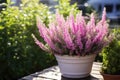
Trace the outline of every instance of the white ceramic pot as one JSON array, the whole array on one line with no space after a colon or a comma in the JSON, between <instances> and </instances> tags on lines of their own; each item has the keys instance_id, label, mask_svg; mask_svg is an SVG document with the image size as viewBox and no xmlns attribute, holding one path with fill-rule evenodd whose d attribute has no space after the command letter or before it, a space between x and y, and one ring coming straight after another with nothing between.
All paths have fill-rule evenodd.
<instances>
[{"instance_id":1,"label":"white ceramic pot","mask_svg":"<svg viewBox=\"0 0 120 80\"><path fill-rule=\"evenodd\" d=\"M60 67L60 71L62 75L62 76L70 78L81 78L89 76L91 71L93 62L95 58L96 54L91 54L93 55L83 56L85 57L81 56L73 56L63 55L65 56L55 55L55 56L58 63L59 69Z\"/></svg>"}]
</instances>

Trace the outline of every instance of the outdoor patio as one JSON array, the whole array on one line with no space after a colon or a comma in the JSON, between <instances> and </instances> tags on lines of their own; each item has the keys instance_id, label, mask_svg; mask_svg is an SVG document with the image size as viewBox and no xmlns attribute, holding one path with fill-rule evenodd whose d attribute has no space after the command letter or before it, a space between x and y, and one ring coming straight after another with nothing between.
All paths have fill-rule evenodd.
<instances>
[{"instance_id":1,"label":"outdoor patio","mask_svg":"<svg viewBox=\"0 0 120 80\"><path fill-rule=\"evenodd\" d=\"M0 80L104 80L100 72L102 67L102 72L111 74L115 74L120 75L120 18L120 0L4 0L0 0L0 65ZM78 62L85 61L87 60L91 62L90 60L95 60L93 64L92 70L89 76L84 78L74 79L67 78L62 76L59 68L57 64L58 60L56 56L57 55L70 55L70 59L72 56L85 57L91 57L84 60L78 60ZM82 66L84 68L81 68L81 63L78 67L73 68L74 64L72 62L71 66L71 70L69 65L65 66L61 69L67 70L72 78L73 73L78 74L79 70L83 74L88 73L91 69L91 65L87 66L91 63L86 63L87 67ZM74 71L72 70L78 71L77 73L69 71ZM75 61L67 59L71 62ZM64 60L61 57L60 60ZM117 80L116 78L111 80ZM97 55L95 59L95 54ZM88 2L92 1L92 3Z\"/></svg>"},{"instance_id":2,"label":"outdoor patio","mask_svg":"<svg viewBox=\"0 0 120 80\"><path fill-rule=\"evenodd\" d=\"M33 73L33 74L26 76L18 80L103 80L103 78L100 74L100 72L99 72L101 67L101 63L97 62L94 62L92 69L91 75L85 78L77 79L73 79L62 77L60 72L58 66L54 66L44 70L40 72Z\"/></svg>"}]
</instances>

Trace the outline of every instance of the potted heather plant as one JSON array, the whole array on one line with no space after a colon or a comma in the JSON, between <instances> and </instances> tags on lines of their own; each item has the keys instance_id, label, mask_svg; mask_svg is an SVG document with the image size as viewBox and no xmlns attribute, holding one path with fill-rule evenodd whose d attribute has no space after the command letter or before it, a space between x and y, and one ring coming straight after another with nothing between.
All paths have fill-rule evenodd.
<instances>
[{"instance_id":1,"label":"potted heather plant","mask_svg":"<svg viewBox=\"0 0 120 80\"><path fill-rule=\"evenodd\" d=\"M102 50L103 60L102 68L101 71L102 76L103 74L104 80L120 80L120 29L116 30L115 28L114 33L114 38L112 42L106 47Z\"/></svg>"},{"instance_id":2,"label":"potted heather plant","mask_svg":"<svg viewBox=\"0 0 120 80\"><path fill-rule=\"evenodd\" d=\"M111 38L109 34L108 27L108 25L106 21L106 12L104 8L102 19L97 23L94 17L94 14L91 14L91 18L90 21L86 21L82 15L82 13L77 13L75 18L72 13L65 19L62 14L61 16L58 11L56 14L56 19L52 22L50 22L49 27L45 27L45 26L40 19L37 19L37 24L40 34L40 35L44 40L45 42L41 43L43 42L38 41L34 35L33 36L34 39L37 45L39 45L39 47L48 52L54 54L58 62L58 65L62 74L64 77L75 78L80 78L84 77L89 76L90 72L91 72L92 64L96 55L97 54L101 51L103 47L107 45L109 42L109 40L107 39Z\"/></svg>"}]
</instances>

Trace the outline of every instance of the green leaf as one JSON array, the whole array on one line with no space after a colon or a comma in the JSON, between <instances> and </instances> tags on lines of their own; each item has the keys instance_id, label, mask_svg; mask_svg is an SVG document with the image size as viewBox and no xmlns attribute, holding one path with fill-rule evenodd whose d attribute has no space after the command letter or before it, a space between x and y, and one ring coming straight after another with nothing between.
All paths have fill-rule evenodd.
<instances>
[{"instance_id":1,"label":"green leaf","mask_svg":"<svg viewBox=\"0 0 120 80\"><path fill-rule=\"evenodd\" d=\"M0 26L0 30L4 29L4 27L2 26Z\"/></svg>"}]
</instances>

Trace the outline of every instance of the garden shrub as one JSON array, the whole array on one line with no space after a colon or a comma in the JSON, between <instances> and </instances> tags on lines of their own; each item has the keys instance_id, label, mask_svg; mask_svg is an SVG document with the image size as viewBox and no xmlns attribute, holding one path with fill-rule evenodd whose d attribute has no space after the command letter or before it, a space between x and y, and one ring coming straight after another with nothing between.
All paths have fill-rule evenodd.
<instances>
[{"instance_id":1,"label":"garden shrub","mask_svg":"<svg viewBox=\"0 0 120 80\"><path fill-rule=\"evenodd\" d=\"M120 53L119 55L120 51L120 29L118 28L116 28L112 30L114 34L113 39L109 45L103 49L102 54L103 58L102 71L103 73L108 74L116 75L120 75Z\"/></svg>"},{"instance_id":2,"label":"garden shrub","mask_svg":"<svg viewBox=\"0 0 120 80\"><path fill-rule=\"evenodd\" d=\"M9 0L7 1L6 7L0 14L0 65L0 80L8 80L17 79L23 76L27 75L36 71L38 71L50 66L54 65L56 63L54 58L52 55L48 54L47 54L39 48L38 47L34 42L33 38L31 36L32 33L36 34L34 35L39 35L36 25L36 16L39 16L44 22L47 26L49 19L48 21L49 15L49 11L48 7L40 3L39 5L39 0L22 0L22 3L20 7L12 6L10 6L11 4ZM40 36L39 39L41 39Z\"/></svg>"}]
</instances>

